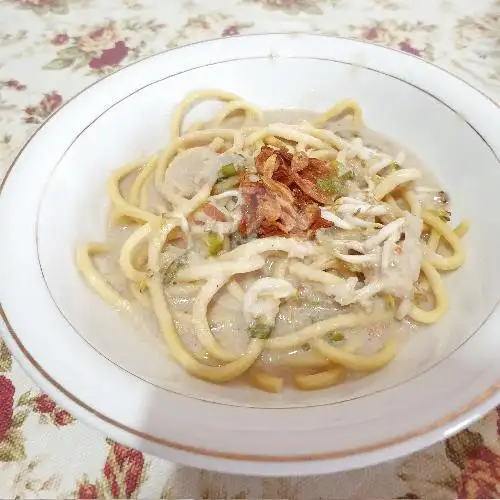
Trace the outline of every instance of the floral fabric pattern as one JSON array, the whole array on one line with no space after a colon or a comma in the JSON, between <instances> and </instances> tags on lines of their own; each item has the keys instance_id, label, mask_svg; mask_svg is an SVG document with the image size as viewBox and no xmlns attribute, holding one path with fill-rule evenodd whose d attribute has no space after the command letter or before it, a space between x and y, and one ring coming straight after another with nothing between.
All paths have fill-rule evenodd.
<instances>
[{"instance_id":1,"label":"floral fabric pattern","mask_svg":"<svg viewBox=\"0 0 500 500\"><path fill-rule=\"evenodd\" d=\"M67 0L11 0L11 4L16 4L19 8L30 9L34 12L39 14L43 14L45 12L52 12L66 14L68 10Z\"/></svg>"},{"instance_id":2,"label":"floral fabric pattern","mask_svg":"<svg viewBox=\"0 0 500 500\"><path fill-rule=\"evenodd\" d=\"M397 49L429 60L459 75L494 99L500 102L500 0L420 0L223 0L0 0L0 178L29 135L64 101L99 78L138 59L172 47L211 38L263 32L309 32L355 38ZM116 443L79 422L34 385L13 359L5 344L0 340L0 498L17 499L205 498L209 499L248 498L298 499L397 498L415 499L500 498L500 409L493 411L474 426L433 447L399 460L363 470L315 478L261 478L229 476L177 466Z\"/></svg>"},{"instance_id":3,"label":"floral fabric pattern","mask_svg":"<svg viewBox=\"0 0 500 500\"><path fill-rule=\"evenodd\" d=\"M39 103L35 105L27 106L24 110L26 114L24 119L26 123L34 123L38 124L43 122L47 117L61 105L63 100L61 95L56 91L52 91L52 92L44 94Z\"/></svg>"},{"instance_id":4,"label":"floral fabric pattern","mask_svg":"<svg viewBox=\"0 0 500 500\"><path fill-rule=\"evenodd\" d=\"M248 2L261 5L264 9L271 10L280 10L289 14L297 14L302 12L310 14L322 14L323 12L321 5L324 2L313 0L245 0Z\"/></svg>"},{"instance_id":5,"label":"floral fabric pattern","mask_svg":"<svg viewBox=\"0 0 500 500\"><path fill-rule=\"evenodd\" d=\"M2 375L0 378L0 462L16 462L25 459L24 439L22 431L22 427L27 417L26 411L14 412L14 404L15 388L13 382L8 378Z\"/></svg>"},{"instance_id":6,"label":"floral fabric pattern","mask_svg":"<svg viewBox=\"0 0 500 500\"><path fill-rule=\"evenodd\" d=\"M65 33L61 33L57 34L52 38L51 43L56 46L63 46L57 52L57 57L44 66L45 69L54 69L58 70L70 67L74 69L79 69L83 67L87 67L93 70L98 71L108 67L117 67L126 57L130 49L120 37L118 32L114 23L110 22L102 26L94 29L80 36L72 37Z\"/></svg>"},{"instance_id":7,"label":"floral fabric pattern","mask_svg":"<svg viewBox=\"0 0 500 500\"><path fill-rule=\"evenodd\" d=\"M143 454L139 452L106 439L109 449L108 454L101 473L101 477L91 482L86 474L78 483L75 494L76 498L83 499L112 498L128 499L136 497L140 487L144 483L146 476L146 468Z\"/></svg>"}]
</instances>

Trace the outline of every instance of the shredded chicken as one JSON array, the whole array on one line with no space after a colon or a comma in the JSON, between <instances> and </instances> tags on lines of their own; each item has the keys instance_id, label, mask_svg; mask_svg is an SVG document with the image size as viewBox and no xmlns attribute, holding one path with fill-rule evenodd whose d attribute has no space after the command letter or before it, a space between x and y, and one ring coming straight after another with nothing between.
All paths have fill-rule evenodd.
<instances>
[{"instance_id":1,"label":"shredded chicken","mask_svg":"<svg viewBox=\"0 0 500 500\"><path fill-rule=\"evenodd\" d=\"M258 280L253 283L246 292L243 301L243 312L246 320L249 324L255 321L268 325L274 326L276 316L277 316L281 300L294 296L297 292L294 286L284 279L276 278L266 277Z\"/></svg>"}]
</instances>

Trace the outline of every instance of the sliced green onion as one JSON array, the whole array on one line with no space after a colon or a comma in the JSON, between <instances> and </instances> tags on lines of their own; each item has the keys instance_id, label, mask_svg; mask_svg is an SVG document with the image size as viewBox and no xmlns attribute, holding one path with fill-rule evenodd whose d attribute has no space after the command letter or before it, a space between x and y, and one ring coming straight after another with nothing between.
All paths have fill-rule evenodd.
<instances>
[{"instance_id":1,"label":"sliced green onion","mask_svg":"<svg viewBox=\"0 0 500 500\"><path fill-rule=\"evenodd\" d=\"M336 177L331 177L333 178L328 178L318 179L316 183L318 188L327 193L334 196L340 196L344 192L345 188L345 183L340 180Z\"/></svg>"},{"instance_id":2,"label":"sliced green onion","mask_svg":"<svg viewBox=\"0 0 500 500\"><path fill-rule=\"evenodd\" d=\"M391 294L385 294L384 297L384 299L387 305L392 309L396 308L395 307L395 299L393 295Z\"/></svg>"},{"instance_id":3,"label":"sliced green onion","mask_svg":"<svg viewBox=\"0 0 500 500\"><path fill-rule=\"evenodd\" d=\"M212 190L212 194L217 195L234 188L234 187L238 186L240 180L237 176L234 176L227 178L219 181L215 184Z\"/></svg>"},{"instance_id":4,"label":"sliced green onion","mask_svg":"<svg viewBox=\"0 0 500 500\"><path fill-rule=\"evenodd\" d=\"M354 175L352 171L347 171L349 172L345 172L341 177L340 175L340 180L344 182L354 180Z\"/></svg>"},{"instance_id":5,"label":"sliced green onion","mask_svg":"<svg viewBox=\"0 0 500 500\"><path fill-rule=\"evenodd\" d=\"M144 278L139 281L138 288L140 293L144 293L146 291L147 287L147 281L153 277L153 272L150 270L148 270Z\"/></svg>"},{"instance_id":6,"label":"sliced green onion","mask_svg":"<svg viewBox=\"0 0 500 500\"><path fill-rule=\"evenodd\" d=\"M331 332L330 336L331 340L335 342L339 342L345 340L345 337L341 332L337 331L333 331L335 332Z\"/></svg>"},{"instance_id":7,"label":"sliced green onion","mask_svg":"<svg viewBox=\"0 0 500 500\"><path fill-rule=\"evenodd\" d=\"M207 249L209 256L215 256L223 249L224 237L216 233L210 231L207 235L206 240Z\"/></svg>"},{"instance_id":8,"label":"sliced green onion","mask_svg":"<svg viewBox=\"0 0 500 500\"><path fill-rule=\"evenodd\" d=\"M175 259L168 265L162 270L162 280L165 285L171 284L174 280L177 274L183 266L184 267L187 263L186 254L184 254L179 257Z\"/></svg>"},{"instance_id":9,"label":"sliced green onion","mask_svg":"<svg viewBox=\"0 0 500 500\"><path fill-rule=\"evenodd\" d=\"M445 222L449 222L451 219L451 212L447 210L443 209L434 209L429 211L441 219L441 220Z\"/></svg>"},{"instance_id":10,"label":"sliced green onion","mask_svg":"<svg viewBox=\"0 0 500 500\"><path fill-rule=\"evenodd\" d=\"M266 340L270 337L272 331L272 327L268 325L260 323L256 323L248 329L251 338L257 339Z\"/></svg>"},{"instance_id":11,"label":"sliced green onion","mask_svg":"<svg viewBox=\"0 0 500 500\"><path fill-rule=\"evenodd\" d=\"M352 273L358 274L363 272L363 267L361 264L353 263L346 263L346 266L348 270Z\"/></svg>"},{"instance_id":12,"label":"sliced green onion","mask_svg":"<svg viewBox=\"0 0 500 500\"><path fill-rule=\"evenodd\" d=\"M224 165L220 168L219 175L219 179L223 179L235 176L236 175L238 171L236 167L233 163L229 163L229 164Z\"/></svg>"},{"instance_id":13,"label":"sliced green onion","mask_svg":"<svg viewBox=\"0 0 500 500\"><path fill-rule=\"evenodd\" d=\"M317 180L316 183L319 188L329 194L335 196L340 196L344 194L346 189L346 182L354 179L354 175L352 171L348 171L341 176L334 176L327 178L322 178Z\"/></svg>"}]
</instances>

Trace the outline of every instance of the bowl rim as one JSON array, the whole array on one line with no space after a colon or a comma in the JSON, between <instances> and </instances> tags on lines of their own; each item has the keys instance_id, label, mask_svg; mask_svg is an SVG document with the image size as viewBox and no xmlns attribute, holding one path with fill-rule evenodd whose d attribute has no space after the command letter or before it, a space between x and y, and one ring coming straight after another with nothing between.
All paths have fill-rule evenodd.
<instances>
[{"instance_id":1,"label":"bowl rim","mask_svg":"<svg viewBox=\"0 0 500 500\"><path fill-rule=\"evenodd\" d=\"M217 451L180 444L132 428L101 413L88 405L70 392L52 378L28 351L12 326L3 307L0 302L0 315L6 327L9 338L7 344L20 364L37 382L44 380L40 385L52 394L63 395L66 400L71 401L71 406L80 409L75 413L85 414L82 419L89 421L91 415L103 423L150 442L183 452L234 461L259 462L290 462L321 461L347 457L391 448L414 440L442 429L450 433L454 433L467 426L500 402L500 381L490 386L465 406L433 423L396 437L380 441L369 445L343 450L304 455L282 456L258 455ZM19 159L32 141L57 113L89 89L123 70L141 63L146 60L191 46L207 44L221 39L215 38L195 42L159 52L133 62L102 78L97 80L84 88L67 100L38 127L23 145L9 166L0 184L0 195ZM499 110L500 105L484 92L448 70L417 56L367 41L344 37L305 33L281 33L277 32L234 36L230 38L301 36L308 38L321 38L342 40L376 47L414 58L443 72L464 83L472 90L480 94ZM443 433L441 431L433 442L437 441ZM494 310L487 319L498 309L498 303ZM27 360L30 366L25 365Z\"/></svg>"}]
</instances>

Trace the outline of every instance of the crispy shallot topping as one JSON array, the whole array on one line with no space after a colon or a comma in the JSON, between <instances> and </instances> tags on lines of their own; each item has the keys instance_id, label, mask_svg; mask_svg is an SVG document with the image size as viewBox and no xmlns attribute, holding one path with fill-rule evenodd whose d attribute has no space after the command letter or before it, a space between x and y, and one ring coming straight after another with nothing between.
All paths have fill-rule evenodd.
<instances>
[{"instance_id":1,"label":"crispy shallot topping","mask_svg":"<svg viewBox=\"0 0 500 500\"><path fill-rule=\"evenodd\" d=\"M331 223L321 217L320 206L331 203L331 196L318 186L318 179L332 177L332 168L329 162L314 158L309 158L303 151L293 154L285 150L266 146L261 149L255 161L258 180L243 172L240 183L244 199L243 218L239 231L244 235L255 233L261 237L270 236L293 236L307 238L314 238L317 229L331 227Z\"/></svg>"}]
</instances>

